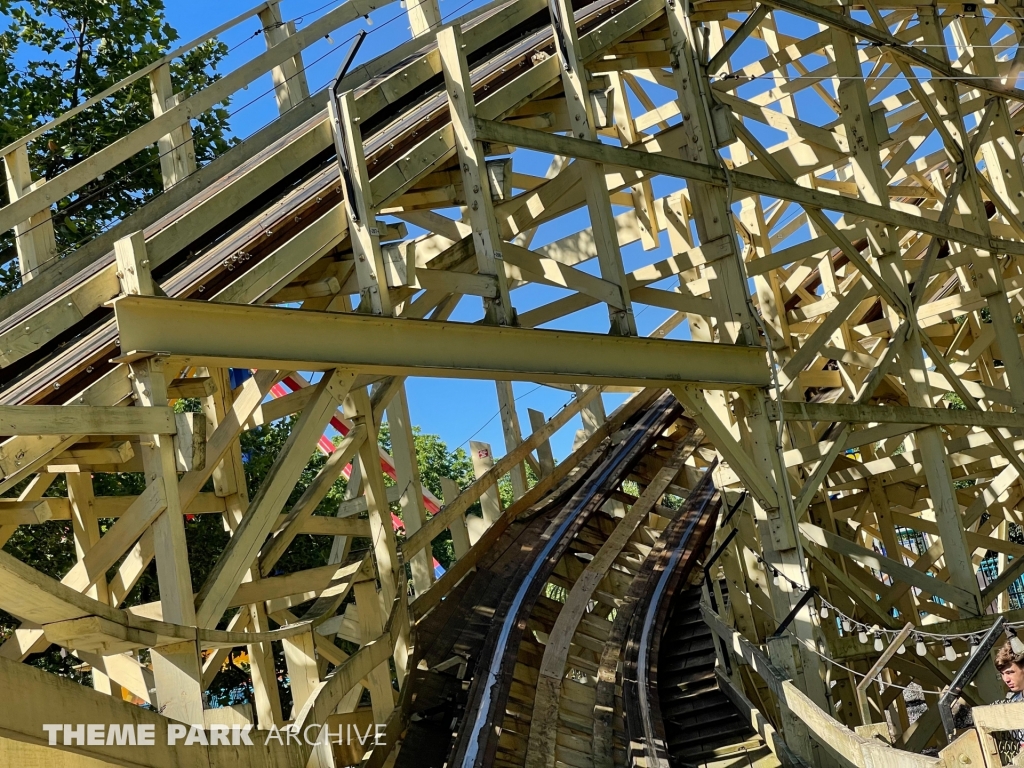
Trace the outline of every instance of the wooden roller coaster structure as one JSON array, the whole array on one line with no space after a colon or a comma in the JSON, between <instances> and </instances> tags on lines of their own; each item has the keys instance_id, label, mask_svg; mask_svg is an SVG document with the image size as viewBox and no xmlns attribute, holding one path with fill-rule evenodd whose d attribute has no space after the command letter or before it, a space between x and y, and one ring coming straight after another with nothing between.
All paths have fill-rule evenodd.
<instances>
[{"instance_id":1,"label":"wooden roller coaster structure","mask_svg":"<svg viewBox=\"0 0 1024 768\"><path fill-rule=\"evenodd\" d=\"M802 765L885 766L999 765L998 732L1024 726L1024 703L987 708L1003 691L987 663L964 691L975 727L947 735L934 696L952 681L999 613L1011 627L1024 621L1019 582L1024 569L1024 167L1021 160L1024 10L1016 3L778 0L495 0L455 19L442 19L435 0L407 4L411 38L311 93L302 52L388 3L346 0L297 27L275 2L264 2L2 149L9 203L0 209L0 231L15 231L22 286L0 300L0 542L69 520L78 561L57 580L0 551L0 608L21 623L0 647L0 764L65 766L530 766ZM421 485L405 383L408 377L494 380L505 443L500 459L481 445L469 488L447 480L442 500ZM58 252L51 213L119 165L156 144L165 191L72 252ZM56 126L140 80L151 84L153 119L58 175L35 179L27 149ZM260 78L271 82L280 117L205 166L196 165L191 121ZM200 92L175 94L169 67L178 55L257 17L268 47ZM246 430L292 415L291 433L253 499L248 495L240 440ZM251 706L209 708L203 695L234 648L247 649L253 690ZM192 582L186 528L193 515L220 515L230 536L202 584ZM146 725L157 745L46 738L49 722ZM167 743L178 722L210 734L232 725L304 735L246 745ZM525 435L512 392L517 380L563 389L575 397L550 419L532 410ZM56 644L92 671L92 689L23 663ZM305 535L333 537L328 563L288 573L277 564ZM134 498L95 495L93 475L138 472L146 490ZM556 464L549 438L581 416L574 451ZM313 514L342 472L349 488L335 515ZM309 739L378 724L372 745ZM287 501L316 450L329 457L295 504ZM139 605L132 588L154 566L160 600ZM925 654L882 651L909 624ZM435 570L430 544L450 536L456 561ZM286 675L293 711L282 711L277 676ZM514 502L504 509L496 485L509 475ZM198 398L202 413L176 412L181 399ZM629 395L610 415L602 397ZM391 450L376 440L386 419Z\"/></svg>"}]
</instances>

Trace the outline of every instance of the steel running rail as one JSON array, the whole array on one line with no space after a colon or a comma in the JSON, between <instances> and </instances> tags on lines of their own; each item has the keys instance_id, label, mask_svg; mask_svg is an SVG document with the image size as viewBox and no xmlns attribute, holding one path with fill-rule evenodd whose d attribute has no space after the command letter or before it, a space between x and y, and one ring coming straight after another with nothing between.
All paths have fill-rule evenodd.
<instances>
[{"instance_id":1,"label":"steel running rail","mask_svg":"<svg viewBox=\"0 0 1024 768\"><path fill-rule=\"evenodd\" d=\"M507 647L532 589L542 568L559 545L574 532L575 524L586 507L602 489L608 480L623 463L628 461L635 448L663 421L666 414L675 410L676 403L671 396L665 396L651 407L630 435L602 465L595 476L588 481L583 492L575 495L573 508L559 523L535 557L529 570L522 580L505 614L494 646L495 650L485 671L480 702L476 705L472 724L466 735L466 749L458 765L462 768L476 768L485 753L493 705L500 695L501 681L506 656L500 651Z\"/></svg>"},{"instance_id":2,"label":"steel running rail","mask_svg":"<svg viewBox=\"0 0 1024 768\"><path fill-rule=\"evenodd\" d=\"M667 614L667 599L673 595L678 585L696 567L696 557L704 551L714 529L713 521L721 507L723 495L713 486L713 464L690 492L686 502L687 513L679 515L671 526L677 529L685 526L680 534L668 528L660 538L668 544L657 559L664 564L649 595L642 621L630 634L631 642L627 642L627 649L636 649L627 656L624 667L623 694L630 741L643 743L647 766L651 768L668 768L667 746L658 731L661 720L660 708L655 712L657 684L651 682L651 659L656 658L664 619ZM640 733L634 733L634 719L629 716L638 709ZM624 679L632 666L634 670L635 680ZM654 568L661 564L655 560Z\"/></svg>"}]
</instances>

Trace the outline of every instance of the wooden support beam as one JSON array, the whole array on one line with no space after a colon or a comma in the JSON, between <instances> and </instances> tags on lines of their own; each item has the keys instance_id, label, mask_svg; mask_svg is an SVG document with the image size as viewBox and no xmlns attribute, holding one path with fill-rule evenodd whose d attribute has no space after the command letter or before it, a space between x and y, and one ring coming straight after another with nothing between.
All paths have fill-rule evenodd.
<instances>
[{"instance_id":1,"label":"wooden support beam","mask_svg":"<svg viewBox=\"0 0 1024 768\"><path fill-rule=\"evenodd\" d=\"M1003 84L998 78L973 77L921 50L905 43L886 29L881 29L816 5L806 0L766 0L766 5L814 20L828 28L841 30L873 43L886 47L888 51L945 79L995 95L1008 97L1024 102L1024 90Z\"/></svg>"},{"instance_id":2,"label":"wooden support beam","mask_svg":"<svg viewBox=\"0 0 1024 768\"><path fill-rule=\"evenodd\" d=\"M536 449L538 458L538 476L542 479L550 474L553 470L555 462L549 440L545 440L538 445ZM536 432L544 425L546 420L542 412L534 409L528 409L528 415L530 420L531 428Z\"/></svg>"},{"instance_id":3,"label":"wooden support beam","mask_svg":"<svg viewBox=\"0 0 1024 768\"><path fill-rule=\"evenodd\" d=\"M265 746L247 749L236 746L187 747L183 741L169 747L168 730L174 721L151 709L139 707L114 697L88 690L76 682L29 666L2 660L0 664L0 683L6 691L21 691L21 696L4 696L0 702L0 720L8 737L33 745L46 745L48 737L42 726L54 720L55 702L59 702L64 719L71 723L96 723L125 725L136 734L141 726L146 726L153 739L153 745L107 743L91 744L84 738L78 744L64 744L63 733L57 733L57 745L51 749L93 759L93 763L71 763L76 768L98 768L102 765L118 765L133 768L179 768L184 765L209 768L305 768L308 748L293 743L289 745L272 740Z\"/></svg>"},{"instance_id":4,"label":"wooden support beam","mask_svg":"<svg viewBox=\"0 0 1024 768\"><path fill-rule=\"evenodd\" d=\"M782 408L785 421L848 423L904 424L911 428L928 425L941 426L962 426L982 428L1024 428L1024 414L1001 411L972 411L937 408L886 405L882 406L821 403L803 403L786 401ZM771 419L778 421L778 410L773 402L771 406Z\"/></svg>"},{"instance_id":5,"label":"wooden support beam","mask_svg":"<svg viewBox=\"0 0 1024 768\"><path fill-rule=\"evenodd\" d=\"M350 91L342 94L335 100L329 100L329 109L335 134L335 140L343 181L342 186L346 204L344 208L353 252L360 295L358 311L369 314L390 316L393 310L388 289L380 240L380 228L377 221L366 163L360 121L355 105L355 95Z\"/></svg>"},{"instance_id":6,"label":"wooden support beam","mask_svg":"<svg viewBox=\"0 0 1024 768\"><path fill-rule=\"evenodd\" d=\"M407 536L411 536L425 524L428 518L424 501L414 432L404 385L402 383L388 406L387 411L393 458L396 474L397 488L400 492L400 506ZM427 590L435 580L431 553L425 551L414 555L410 564L414 589L417 594Z\"/></svg>"},{"instance_id":7,"label":"wooden support beam","mask_svg":"<svg viewBox=\"0 0 1024 768\"><path fill-rule=\"evenodd\" d=\"M19 270L24 284L34 278L56 258L57 250L50 206L46 207L33 214L26 215L24 221L14 225ZM26 145L22 144L4 156L6 183L9 201L13 203L29 194L39 183L33 182Z\"/></svg>"},{"instance_id":8,"label":"wooden support beam","mask_svg":"<svg viewBox=\"0 0 1024 768\"><path fill-rule=\"evenodd\" d=\"M380 597L372 581L362 581L354 585L356 604L359 610L362 641L364 647L383 635L385 619L381 607ZM378 665L366 676L375 722L384 723L394 708L395 702L389 669L386 662Z\"/></svg>"},{"instance_id":9,"label":"wooden support beam","mask_svg":"<svg viewBox=\"0 0 1024 768\"><path fill-rule=\"evenodd\" d=\"M971 606L976 600L975 596L957 586L920 572L902 563L847 540L840 536L807 523L802 523L800 527L802 534L819 546L851 558L865 566L883 572L895 579L909 583L930 594L937 595L959 606Z\"/></svg>"},{"instance_id":10,"label":"wooden support beam","mask_svg":"<svg viewBox=\"0 0 1024 768\"><path fill-rule=\"evenodd\" d=\"M6 436L11 435L125 435L145 433L167 435L174 435L177 431L173 409L163 406L150 408L136 407L124 407L21 405L0 406L0 435Z\"/></svg>"},{"instance_id":11,"label":"wooden support beam","mask_svg":"<svg viewBox=\"0 0 1024 768\"><path fill-rule=\"evenodd\" d=\"M610 333L623 336L636 335L637 331L615 225L604 165L600 159L584 158L579 161L581 178L583 186L602 278L618 288L619 296L614 304L608 304ZM598 141L593 105L587 83L587 74L583 66L584 58L572 4L566 0L550 0L549 6L563 89L568 107L572 134L576 141L602 146Z\"/></svg>"},{"instance_id":12,"label":"wooden support beam","mask_svg":"<svg viewBox=\"0 0 1024 768\"><path fill-rule=\"evenodd\" d=\"M565 137L476 117L477 136L484 140L526 148L541 152L597 161L647 172L680 178L758 195L795 202L809 207L835 211L914 231L922 232L973 247L996 250L1016 255L1024 255L1024 243L994 237L984 238L965 229L943 224L896 209L888 209L854 198L842 196L737 171L730 171L728 175L719 167L635 149L627 149Z\"/></svg>"},{"instance_id":13,"label":"wooden support beam","mask_svg":"<svg viewBox=\"0 0 1024 768\"><path fill-rule=\"evenodd\" d=\"M481 494L480 499L482 517L478 519L467 518L467 526L469 530L471 543L475 544L484 530L490 527L502 515L502 507L496 482L490 488ZM470 441L470 455L475 476L478 481L485 476L493 477L497 475L493 472L495 461L491 444L477 441Z\"/></svg>"},{"instance_id":14,"label":"wooden support beam","mask_svg":"<svg viewBox=\"0 0 1024 768\"><path fill-rule=\"evenodd\" d=\"M308 530L305 524L311 519L313 513L360 448L366 437L366 431L360 426L356 426L341 442L286 516L277 533L264 546L260 558L259 568L264 577L269 576L276 564L284 554L296 535Z\"/></svg>"},{"instance_id":15,"label":"wooden support beam","mask_svg":"<svg viewBox=\"0 0 1024 768\"><path fill-rule=\"evenodd\" d=\"M196 155L190 120L186 118L157 140L160 161L161 173L164 189L169 189L186 179L196 168ZM169 63L163 63L149 73L153 115L157 118L176 107L184 99L182 94L174 92Z\"/></svg>"},{"instance_id":16,"label":"wooden support beam","mask_svg":"<svg viewBox=\"0 0 1024 768\"><path fill-rule=\"evenodd\" d=\"M283 115L302 101L310 97L305 68L303 64L301 52L297 53L272 69L272 76L279 113ZM281 14L280 4L276 2L269 2L257 13L262 26L263 34L268 50L285 41L296 33L295 20L283 21Z\"/></svg>"},{"instance_id":17,"label":"wooden support beam","mask_svg":"<svg viewBox=\"0 0 1024 768\"><path fill-rule=\"evenodd\" d=\"M749 456L707 401L703 392L697 387L672 387L673 393L686 408L688 413L701 427L718 450L742 479L745 485L765 509L778 510L781 505L777 491L771 481Z\"/></svg>"},{"instance_id":18,"label":"wooden support beam","mask_svg":"<svg viewBox=\"0 0 1024 768\"><path fill-rule=\"evenodd\" d=\"M172 439L165 435L143 433L140 437L143 464L148 483L162 483L167 507L151 525L164 620L178 625L195 626L196 616L193 604L190 570ZM202 674L196 645L187 642L153 651L153 667L158 696L168 716L184 722L202 722ZM168 400L162 360L150 356L132 365L133 382L138 404L143 407L164 406Z\"/></svg>"},{"instance_id":19,"label":"wooden support beam","mask_svg":"<svg viewBox=\"0 0 1024 768\"><path fill-rule=\"evenodd\" d=\"M476 139L473 121L476 111L461 29L456 24L440 31L436 38L448 95L448 103L458 154L477 264L477 273L494 279L497 290L496 297L484 299L485 320L491 325L515 325L515 313L509 294L508 280L502 258L504 247L496 221L483 144Z\"/></svg>"},{"instance_id":20,"label":"wooden support beam","mask_svg":"<svg viewBox=\"0 0 1024 768\"><path fill-rule=\"evenodd\" d=\"M347 394L355 378L355 372L341 369L325 373L316 386L315 392L289 436L278 457L220 557L196 597L196 619L201 627L213 627L220 621L243 574L253 562L271 530L299 475L305 467L328 421Z\"/></svg>"},{"instance_id":21,"label":"wooden support beam","mask_svg":"<svg viewBox=\"0 0 1024 768\"><path fill-rule=\"evenodd\" d=\"M404 569L400 567L397 549L397 542L380 465L380 456L376 439L367 439L361 445L357 455L360 474L367 504L374 558L376 563L381 584L380 598L383 605L390 606L399 588L405 594L405 580ZM379 430L366 389L356 388L345 401L346 415L357 425L362 425L368 435L376 436Z\"/></svg>"}]
</instances>

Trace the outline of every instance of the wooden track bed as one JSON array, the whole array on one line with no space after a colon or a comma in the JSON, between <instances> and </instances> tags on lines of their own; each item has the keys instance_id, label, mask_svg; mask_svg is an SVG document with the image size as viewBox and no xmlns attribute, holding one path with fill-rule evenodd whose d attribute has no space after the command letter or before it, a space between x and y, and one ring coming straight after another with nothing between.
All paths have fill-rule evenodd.
<instances>
[{"instance_id":1,"label":"wooden track bed","mask_svg":"<svg viewBox=\"0 0 1024 768\"><path fill-rule=\"evenodd\" d=\"M508 765L508 744L521 744L523 732L530 722L524 704L535 681L529 668L537 666L537 650L533 631L551 630L558 603L543 593L552 591L547 585L570 587L571 571L565 567L568 561L576 560L575 553L594 553L600 545L598 538L598 512L653 445L663 431L676 420L680 406L667 394L650 407L625 434L618 446L590 474L587 480L568 502L560 508L544 532L532 542L541 558L516 580L515 588L507 591L501 606L491 621L486 646L470 688L467 715L460 729L450 765L473 764ZM480 728L482 722L501 723L503 710L506 714L499 738L488 738L496 729Z\"/></svg>"},{"instance_id":2,"label":"wooden track bed","mask_svg":"<svg viewBox=\"0 0 1024 768\"><path fill-rule=\"evenodd\" d=\"M464 714L471 679L485 649L490 629L537 553L536 544L573 490L586 482L611 447L608 441L582 462L576 473L545 499L511 524L468 577L463 579L444 601L417 623L416 638L426 638L423 644L417 642L413 656L408 729L395 768L440 768L446 761L452 748L455 729L453 725Z\"/></svg>"}]
</instances>

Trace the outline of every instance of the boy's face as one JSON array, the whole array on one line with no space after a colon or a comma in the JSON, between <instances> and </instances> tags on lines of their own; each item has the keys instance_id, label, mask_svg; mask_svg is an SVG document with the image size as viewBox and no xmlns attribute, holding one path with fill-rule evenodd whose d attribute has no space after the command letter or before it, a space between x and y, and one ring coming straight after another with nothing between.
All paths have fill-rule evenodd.
<instances>
[{"instance_id":1,"label":"boy's face","mask_svg":"<svg viewBox=\"0 0 1024 768\"><path fill-rule=\"evenodd\" d=\"M1001 675L1004 683L1011 692L1019 692L1024 691L1024 667L1016 663L1012 663L1000 670Z\"/></svg>"}]
</instances>

